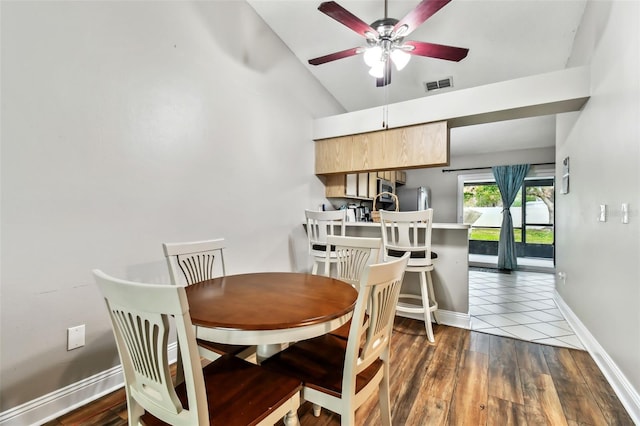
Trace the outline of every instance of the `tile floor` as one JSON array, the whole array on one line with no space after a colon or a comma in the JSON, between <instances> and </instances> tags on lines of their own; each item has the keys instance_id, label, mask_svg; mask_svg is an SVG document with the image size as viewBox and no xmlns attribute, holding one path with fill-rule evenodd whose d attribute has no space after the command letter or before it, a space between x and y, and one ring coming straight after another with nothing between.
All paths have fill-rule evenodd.
<instances>
[{"instance_id":1,"label":"tile floor","mask_svg":"<svg viewBox=\"0 0 640 426\"><path fill-rule=\"evenodd\" d=\"M550 273L519 271L506 274L473 268L469 270L469 305L472 330L498 335L507 336L538 343L584 350L584 347L562 315L553 299L554 295L555 275Z\"/></svg>"}]
</instances>

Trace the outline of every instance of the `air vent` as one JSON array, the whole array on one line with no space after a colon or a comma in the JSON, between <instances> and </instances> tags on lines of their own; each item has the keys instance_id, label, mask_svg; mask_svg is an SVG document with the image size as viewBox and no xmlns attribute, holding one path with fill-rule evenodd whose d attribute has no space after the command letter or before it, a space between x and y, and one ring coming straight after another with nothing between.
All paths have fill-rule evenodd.
<instances>
[{"instance_id":1,"label":"air vent","mask_svg":"<svg viewBox=\"0 0 640 426\"><path fill-rule=\"evenodd\" d=\"M452 77L447 77L447 78L439 80L427 82L424 82L425 91L428 92L445 88L452 87L453 87Z\"/></svg>"}]
</instances>

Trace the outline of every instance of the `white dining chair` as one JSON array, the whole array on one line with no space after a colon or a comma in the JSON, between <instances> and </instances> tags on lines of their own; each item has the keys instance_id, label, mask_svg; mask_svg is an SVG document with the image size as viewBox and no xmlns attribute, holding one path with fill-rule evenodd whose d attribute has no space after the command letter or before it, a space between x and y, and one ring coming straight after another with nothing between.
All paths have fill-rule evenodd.
<instances>
[{"instance_id":1,"label":"white dining chair","mask_svg":"<svg viewBox=\"0 0 640 426\"><path fill-rule=\"evenodd\" d=\"M317 274L319 265L325 265L324 275L329 276L331 264L335 263L335 252L333 247L327 243L327 236L332 235L336 235L345 236L346 210L323 211L319 211L305 210L306 225L309 253L313 260L312 274Z\"/></svg>"},{"instance_id":2,"label":"white dining chair","mask_svg":"<svg viewBox=\"0 0 640 426\"><path fill-rule=\"evenodd\" d=\"M381 238L373 238L346 236L330 236L327 236L327 244L334 248L336 269L336 278L347 283L351 284L354 288L359 289L360 280L366 269L369 265L381 262L382 242ZM331 334L347 339L348 337L351 322L349 321L338 329L331 332ZM326 262L331 261L327 255Z\"/></svg>"},{"instance_id":3,"label":"white dining chair","mask_svg":"<svg viewBox=\"0 0 640 426\"><path fill-rule=\"evenodd\" d=\"M224 260L225 238L219 238L217 239L171 243L162 243L163 249L168 265L171 280L174 285L184 284L188 285L226 275L226 266Z\"/></svg>"},{"instance_id":4,"label":"white dining chair","mask_svg":"<svg viewBox=\"0 0 640 426\"><path fill-rule=\"evenodd\" d=\"M304 384L302 394L303 399L314 404L314 415L319 416L320 406L340 415L342 426L355 426L355 411L372 395L377 391L383 426L391 426L389 386L389 362L390 342L395 314L395 309L409 255L407 254L399 259L384 263L374 264L367 267L359 283L360 288L353 316L348 340L329 334L296 343L261 363L264 368L300 379ZM363 321L368 309L369 321Z\"/></svg>"},{"instance_id":5,"label":"white dining chair","mask_svg":"<svg viewBox=\"0 0 640 426\"><path fill-rule=\"evenodd\" d=\"M224 258L225 239L221 238L216 239L162 244L164 253L168 266L171 282L175 285L192 285L207 280L226 275L226 269ZM255 346L222 344L201 339L197 339L201 355L211 361L222 355L229 353L244 358L252 357L256 350ZM198 332L196 326L196 337Z\"/></svg>"},{"instance_id":6,"label":"white dining chair","mask_svg":"<svg viewBox=\"0 0 640 426\"><path fill-rule=\"evenodd\" d=\"M281 419L285 419L285 424L297 425L297 409L300 403L301 381L267 371L256 365L229 354L219 358L202 368L191 321L184 287L168 285L145 284L115 279L98 270L92 271L106 304L124 373L129 425L213 425L217 424L242 426L251 425L273 425ZM169 357L169 334L174 327L178 344L180 367L184 373L184 380L175 386L171 379Z\"/></svg>"},{"instance_id":7,"label":"white dining chair","mask_svg":"<svg viewBox=\"0 0 640 426\"><path fill-rule=\"evenodd\" d=\"M423 318L428 339L431 343L435 341L433 331L432 320L437 321L436 313L438 309L438 304L435 298L432 275L434 268L433 260L438 257L431 249L431 237L433 217L433 209L401 212L380 211L380 216L383 245L383 259L387 261L397 258L409 251L410 257L407 267L407 272L419 274L420 288L420 294L401 293L397 309L398 312L418 314ZM421 304L417 304L410 301L417 301Z\"/></svg>"}]
</instances>

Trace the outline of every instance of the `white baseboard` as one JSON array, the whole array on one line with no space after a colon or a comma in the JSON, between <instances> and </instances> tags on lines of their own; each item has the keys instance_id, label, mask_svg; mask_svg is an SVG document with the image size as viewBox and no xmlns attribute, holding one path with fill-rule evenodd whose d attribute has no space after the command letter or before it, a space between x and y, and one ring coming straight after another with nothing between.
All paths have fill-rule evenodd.
<instances>
[{"instance_id":1,"label":"white baseboard","mask_svg":"<svg viewBox=\"0 0 640 426\"><path fill-rule=\"evenodd\" d=\"M561 312L598 366L608 381L635 424L640 425L640 396L637 391L604 349L586 327L573 312L556 290L555 295L555 300Z\"/></svg>"},{"instance_id":2,"label":"white baseboard","mask_svg":"<svg viewBox=\"0 0 640 426\"><path fill-rule=\"evenodd\" d=\"M77 408L87 404L122 387L124 383L121 364L94 375L23 404L0 413L0 426L11 426L40 425L63 415ZM177 357L177 346L175 342L169 345L169 359L173 362Z\"/></svg>"},{"instance_id":3,"label":"white baseboard","mask_svg":"<svg viewBox=\"0 0 640 426\"><path fill-rule=\"evenodd\" d=\"M0 425L7 426L39 425L45 423L122 387L124 382L121 365L119 365L97 374L11 409L0 413Z\"/></svg>"},{"instance_id":4,"label":"white baseboard","mask_svg":"<svg viewBox=\"0 0 640 426\"><path fill-rule=\"evenodd\" d=\"M470 315L458 312L443 310L438 310L436 314L439 324L456 327L458 328L469 329L471 328L470 323ZM408 313L402 312L397 312L396 315L397 316L423 321L424 319L422 314Z\"/></svg>"}]
</instances>

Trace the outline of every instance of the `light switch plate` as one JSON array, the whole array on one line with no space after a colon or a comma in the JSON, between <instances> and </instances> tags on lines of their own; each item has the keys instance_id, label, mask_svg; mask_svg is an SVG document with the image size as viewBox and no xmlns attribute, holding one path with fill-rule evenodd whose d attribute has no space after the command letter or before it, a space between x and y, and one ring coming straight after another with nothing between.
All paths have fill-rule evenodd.
<instances>
[{"instance_id":1,"label":"light switch plate","mask_svg":"<svg viewBox=\"0 0 640 426\"><path fill-rule=\"evenodd\" d=\"M629 216L628 207L628 203L622 203L621 207L622 217L622 223L624 224L628 224L629 222Z\"/></svg>"},{"instance_id":2,"label":"light switch plate","mask_svg":"<svg viewBox=\"0 0 640 426\"><path fill-rule=\"evenodd\" d=\"M599 222L606 222L606 218L607 214L606 209L607 211L606 206L605 204L601 204L600 207L600 211L598 219Z\"/></svg>"}]
</instances>

